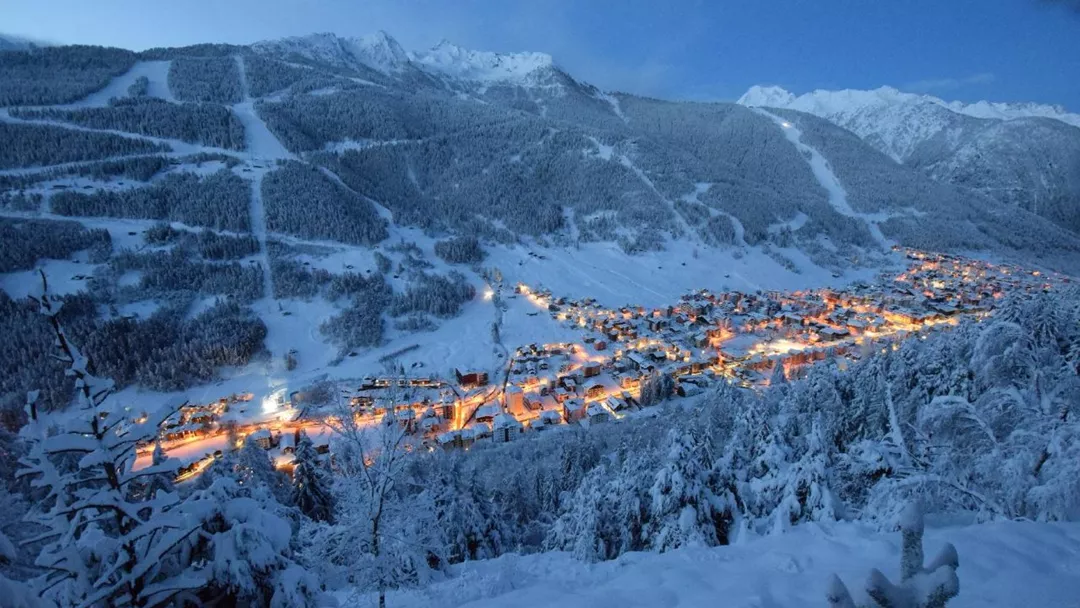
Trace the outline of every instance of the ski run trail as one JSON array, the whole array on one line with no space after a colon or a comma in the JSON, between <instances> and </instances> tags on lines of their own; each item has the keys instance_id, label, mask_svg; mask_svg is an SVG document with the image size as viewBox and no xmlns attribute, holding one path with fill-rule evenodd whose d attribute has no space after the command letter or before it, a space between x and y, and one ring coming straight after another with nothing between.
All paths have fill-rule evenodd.
<instances>
[{"instance_id":1,"label":"ski run trail","mask_svg":"<svg viewBox=\"0 0 1080 608\"><path fill-rule=\"evenodd\" d=\"M840 181L833 172L828 162L820 152L802 141L801 131L793 124L774 114L760 108L752 108L752 110L770 119L780 127L786 137L800 152L807 161L817 181L827 191L829 204L842 215L863 221L874 239L885 252L893 245L883 234L871 215L856 212L847 201L847 194Z\"/></svg>"},{"instance_id":2,"label":"ski run trail","mask_svg":"<svg viewBox=\"0 0 1080 608\"><path fill-rule=\"evenodd\" d=\"M266 322L268 330L266 345L272 354L271 369L279 373L282 359L276 355L285 355L287 338L273 320L281 314L274 296L274 288L267 244L267 221L261 187L266 173L273 169L276 161L296 159L270 131L254 109L254 101L251 96L243 57L237 54L236 59L244 100L232 106L232 110L244 127L246 150L251 171L251 195L250 216L251 230L260 247L258 261L263 271L264 298L252 306Z\"/></svg>"}]
</instances>

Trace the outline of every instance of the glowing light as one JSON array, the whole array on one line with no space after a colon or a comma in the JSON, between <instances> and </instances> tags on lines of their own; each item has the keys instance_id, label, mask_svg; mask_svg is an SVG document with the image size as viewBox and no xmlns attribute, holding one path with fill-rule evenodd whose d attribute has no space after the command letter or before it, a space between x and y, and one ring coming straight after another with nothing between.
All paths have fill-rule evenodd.
<instances>
[{"instance_id":1,"label":"glowing light","mask_svg":"<svg viewBox=\"0 0 1080 608\"><path fill-rule=\"evenodd\" d=\"M789 122L785 121L781 123L781 126L784 128L791 128L792 126L793 125Z\"/></svg>"},{"instance_id":2,"label":"glowing light","mask_svg":"<svg viewBox=\"0 0 1080 608\"><path fill-rule=\"evenodd\" d=\"M494 293L494 291L490 288L485 289L485 290L483 294L483 298L485 301L489 301L493 299Z\"/></svg>"}]
</instances>

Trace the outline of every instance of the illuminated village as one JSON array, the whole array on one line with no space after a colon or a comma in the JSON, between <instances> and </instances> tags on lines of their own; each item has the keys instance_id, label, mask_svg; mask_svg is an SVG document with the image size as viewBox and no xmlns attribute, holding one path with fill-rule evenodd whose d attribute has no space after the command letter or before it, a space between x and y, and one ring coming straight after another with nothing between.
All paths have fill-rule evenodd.
<instances>
[{"instance_id":1,"label":"illuminated village","mask_svg":"<svg viewBox=\"0 0 1080 608\"><path fill-rule=\"evenodd\" d=\"M753 389L783 378L797 378L809 364L828 359L846 362L969 319L984 319L1007 293L1048 290L1066 278L1046 278L1039 272L952 256L902 250L910 266L904 273L885 276L875 284L857 283L844 290L751 293L694 291L663 310L631 306L609 309L592 299L571 300L535 286L520 284L504 298L524 298L554 322L576 328L582 335L580 342L521 345L509 353L508 361L498 371L456 369L456 378L370 377L351 384L341 381L342 397L359 423L372 424L391 416L429 449L468 449L479 442L502 442L571 425L607 424L656 404L656 386L665 386L676 397L691 397L722 381ZM283 414L270 421L245 424L230 422L261 406L242 394L208 404L184 406L162 430L161 441L167 452L181 446L198 446L200 455L180 470L181 481L197 475L236 440L249 437L271 452L280 468L289 469L294 443L301 429L312 437L320 451L327 452L330 432L325 420L331 411L301 409L292 403L294 395L283 399ZM144 446L143 459L153 446Z\"/></svg>"}]
</instances>

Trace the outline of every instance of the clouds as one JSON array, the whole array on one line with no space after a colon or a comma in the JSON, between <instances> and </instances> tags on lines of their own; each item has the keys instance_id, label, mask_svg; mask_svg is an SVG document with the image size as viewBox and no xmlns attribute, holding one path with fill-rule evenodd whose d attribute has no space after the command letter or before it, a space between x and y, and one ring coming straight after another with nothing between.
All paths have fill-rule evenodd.
<instances>
[{"instance_id":1,"label":"clouds","mask_svg":"<svg viewBox=\"0 0 1080 608\"><path fill-rule=\"evenodd\" d=\"M927 93L953 90L965 87L977 85L986 85L993 84L997 79L993 73L983 72L960 78L950 78L928 79L911 82L902 86L903 90L915 92Z\"/></svg>"}]
</instances>

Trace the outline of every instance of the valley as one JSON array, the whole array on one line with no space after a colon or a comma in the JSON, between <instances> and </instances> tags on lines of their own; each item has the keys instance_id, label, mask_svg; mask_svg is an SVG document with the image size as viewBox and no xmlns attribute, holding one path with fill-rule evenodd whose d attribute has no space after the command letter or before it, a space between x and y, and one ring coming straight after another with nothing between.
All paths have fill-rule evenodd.
<instances>
[{"instance_id":1,"label":"valley","mask_svg":"<svg viewBox=\"0 0 1080 608\"><path fill-rule=\"evenodd\" d=\"M394 421L430 449L467 449L479 442L501 443L568 425L594 426L652 412L645 409L672 398L695 397L721 381L756 390L798 378L815 362L855 361L878 351L896 350L905 339L926 339L927 333L954 326L965 320L980 322L992 316L996 305L1006 297L1024 297L1071 283L1068 277L959 257L896 248L908 267L898 274L884 274L872 283L860 282L847 288L788 292L720 292L698 289L663 309L638 306L606 307L594 298L576 299L556 296L546 289L520 284L504 295L501 283L486 289L482 299L492 302L498 317L519 298L535 309L526 316L545 317L578 333L579 341L512 345L513 355L496 370L455 366L451 378L400 367L395 374L336 380L321 387L331 402L305 406L303 391L227 395L204 404L186 405L162 429L160 441L167 454L185 463L177 481L191 479L229 448L223 440L227 435L238 447L248 435L257 436L279 466L289 468L296 438L303 431L325 449L337 416L350 415L363 427ZM146 466L154 443L143 445L141 466ZM497 329L493 329L493 345L504 351Z\"/></svg>"}]
</instances>

